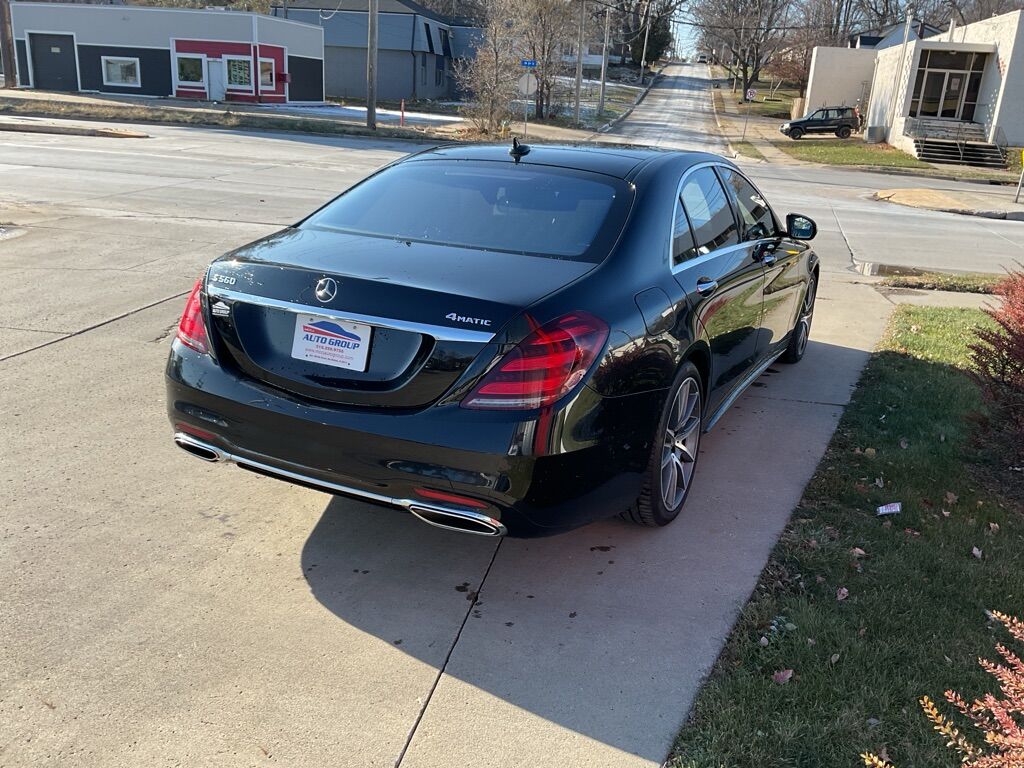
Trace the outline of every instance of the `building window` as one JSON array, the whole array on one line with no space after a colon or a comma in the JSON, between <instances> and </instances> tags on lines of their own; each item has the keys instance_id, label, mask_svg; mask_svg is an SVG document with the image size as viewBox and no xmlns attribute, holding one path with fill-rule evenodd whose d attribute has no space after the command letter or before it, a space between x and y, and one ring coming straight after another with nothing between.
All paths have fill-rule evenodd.
<instances>
[{"instance_id":1,"label":"building window","mask_svg":"<svg viewBox=\"0 0 1024 768\"><path fill-rule=\"evenodd\" d=\"M420 53L420 83L425 86L427 82L427 53Z\"/></svg>"},{"instance_id":2,"label":"building window","mask_svg":"<svg viewBox=\"0 0 1024 768\"><path fill-rule=\"evenodd\" d=\"M103 79L103 84L108 86L129 87L141 87L139 58L109 57L103 56L101 60Z\"/></svg>"},{"instance_id":3,"label":"building window","mask_svg":"<svg viewBox=\"0 0 1024 768\"><path fill-rule=\"evenodd\" d=\"M261 90L275 90L275 86L274 61L269 59L261 59L259 63L260 71L260 86Z\"/></svg>"},{"instance_id":4,"label":"building window","mask_svg":"<svg viewBox=\"0 0 1024 768\"><path fill-rule=\"evenodd\" d=\"M446 64L444 56L435 56L435 86L440 87L444 86L445 82L445 70Z\"/></svg>"},{"instance_id":5,"label":"building window","mask_svg":"<svg viewBox=\"0 0 1024 768\"><path fill-rule=\"evenodd\" d=\"M430 25L424 20L424 28L426 40L428 47L429 53L436 53L435 48L433 42Z\"/></svg>"},{"instance_id":6,"label":"building window","mask_svg":"<svg viewBox=\"0 0 1024 768\"><path fill-rule=\"evenodd\" d=\"M252 89L252 64L251 59L247 58L227 58L227 85L231 88L237 88Z\"/></svg>"},{"instance_id":7,"label":"building window","mask_svg":"<svg viewBox=\"0 0 1024 768\"><path fill-rule=\"evenodd\" d=\"M202 56L188 56L178 55L176 58L176 65L177 81L179 85L193 85L205 87L204 66L204 61Z\"/></svg>"}]
</instances>

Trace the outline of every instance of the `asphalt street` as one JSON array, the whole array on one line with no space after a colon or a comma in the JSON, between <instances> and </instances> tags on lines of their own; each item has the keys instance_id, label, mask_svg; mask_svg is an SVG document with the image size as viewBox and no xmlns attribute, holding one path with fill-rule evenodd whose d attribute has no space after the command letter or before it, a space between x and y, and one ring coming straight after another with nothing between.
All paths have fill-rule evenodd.
<instances>
[{"instance_id":1,"label":"asphalt street","mask_svg":"<svg viewBox=\"0 0 1024 768\"><path fill-rule=\"evenodd\" d=\"M718 134L711 102L708 92L709 74L707 65L686 64L666 66L661 78L650 90L647 96L626 119L601 136L602 140L688 151L704 151L722 153L726 152L726 144Z\"/></svg>"},{"instance_id":2,"label":"asphalt street","mask_svg":"<svg viewBox=\"0 0 1024 768\"><path fill-rule=\"evenodd\" d=\"M439 531L401 514L197 461L172 446L164 412L162 368L186 292L212 257L299 218L379 165L415 148L403 143L162 127L138 140L6 134L0 144L0 413L0 597L0 766L470 766L659 765L829 438L892 305L858 276L861 263L904 263L986 270L1022 257L1021 225L907 210L866 199L892 179L862 173L755 165L747 167L782 213L797 209L818 219L824 277L811 347L799 367L775 366L702 443L701 468L685 515L668 529L651 531L612 520L552 539L501 543Z\"/></svg>"}]
</instances>

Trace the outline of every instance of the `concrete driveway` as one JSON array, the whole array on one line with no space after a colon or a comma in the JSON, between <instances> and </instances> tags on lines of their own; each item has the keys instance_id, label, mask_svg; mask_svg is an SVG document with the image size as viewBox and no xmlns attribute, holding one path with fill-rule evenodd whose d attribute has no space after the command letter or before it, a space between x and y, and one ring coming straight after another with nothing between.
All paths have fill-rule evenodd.
<instances>
[{"instance_id":1,"label":"concrete driveway","mask_svg":"<svg viewBox=\"0 0 1024 768\"><path fill-rule=\"evenodd\" d=\"M812 344L800 366L776 366L744 396L702 445L701 468L685 516L665 530L642 530L613 519L551 540L498 542L438 531L407 516L197 461L173 447L164 414L162 366L187 291L211 257L301 216L409 145L154 127L149 140L30 136L0 140L0 281L0 407L4 428L0 456L0 766L241 766L245 765L444 766L657 766L663 759L696 691L821 455L890 306L872 287L857 282L840 222L855 191L827 192L838 216L820 218L824 278ZM780 183L781 194L803 202L793 189Z\"/></svg>"}]
</instances>

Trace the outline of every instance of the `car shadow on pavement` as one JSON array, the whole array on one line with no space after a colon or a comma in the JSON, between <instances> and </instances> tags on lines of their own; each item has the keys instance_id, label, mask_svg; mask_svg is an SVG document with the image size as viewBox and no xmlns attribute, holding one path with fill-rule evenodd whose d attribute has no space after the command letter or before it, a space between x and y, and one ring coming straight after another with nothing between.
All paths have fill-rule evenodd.
<instances>
[{"instance_id":1,"label":"car shadow on pavement","mask_svg":"<svg viewBox=\"0 0 1024 768\"><path fill-rule=\"evenodd\" d=\"M467 707L482 721L503 722L528 712L548 722L541 727L530 717L532 739L560 753L568 730L647 760L661 761L788 518L825 449L867 352L813 341L801 366L776 365L747 392L703 441L698 476L684 514L665 529L643 529L614 518L552 538L501 541L432 529L411 516L342 498L331 500L307 541L302 554L303 571L314 596L340 619L445 672L417 729L454 752L451 764L472 764L474 739L461 746L451 723L468 719Z\"/></svg>"}]
</instances>

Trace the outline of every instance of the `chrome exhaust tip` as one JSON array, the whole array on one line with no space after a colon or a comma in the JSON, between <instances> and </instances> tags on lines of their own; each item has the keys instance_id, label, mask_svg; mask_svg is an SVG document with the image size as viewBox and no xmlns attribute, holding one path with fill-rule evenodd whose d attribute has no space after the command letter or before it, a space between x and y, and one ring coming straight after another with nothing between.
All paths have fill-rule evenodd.
<instances>
[{"instance_id":1,"label":"chrome exhaust tip","mask_svg":"<svg viewBox=\"0 0 1024 768\"><path fill-rule=\"evenodd\" d=\"M497 537L504 536L507 532L506 527L499 522L483 514L468 511L446 510L428 507L410 506L409 511L416 517L427 524L444 529L460 532L491 537Z\"/></svg>"},{"instance_id":2,"label":"chrome exhaust tip","mask_svg":"<svg viewBox=\"0 0 1024 768\"><path fill-rule=\"evenodd\" d=\"M224 460L224 455L216 449L195 439L184 433L178 433L175 434L173 439L176 445L183 450L200 459L209 462L218 462Z\"/></svg>"}]
</instances>

